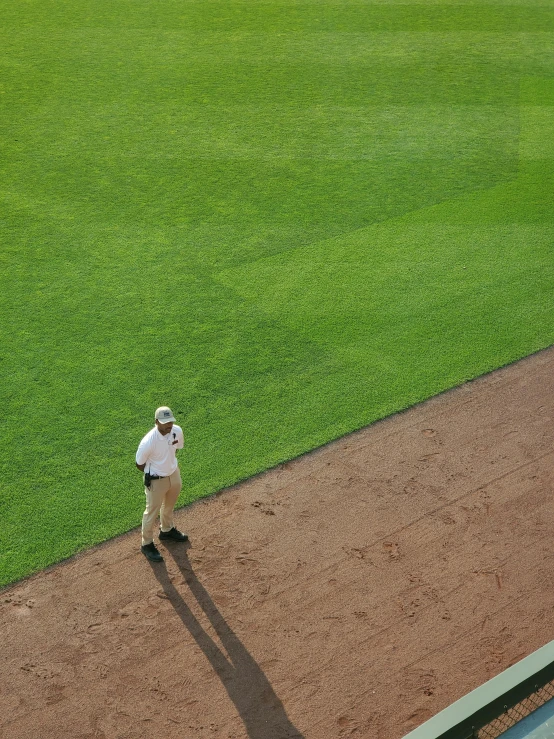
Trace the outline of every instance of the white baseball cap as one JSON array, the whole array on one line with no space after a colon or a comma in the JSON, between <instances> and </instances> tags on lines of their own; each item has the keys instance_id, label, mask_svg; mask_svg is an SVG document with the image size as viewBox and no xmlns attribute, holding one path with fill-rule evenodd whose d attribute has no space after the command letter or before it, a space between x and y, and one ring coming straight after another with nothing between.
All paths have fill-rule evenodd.
<instances>
[{"instance_id":1,"label":"white baseball cap","mask_svg":"<svg viewBox=\"0 0 554 739\"><path fill-rule=\"evenodd\" d=\"M176 421L170 408L166 406L158 407L155 413L155 420L163 423L176 422Z\"/></svg>"}]
</instances>

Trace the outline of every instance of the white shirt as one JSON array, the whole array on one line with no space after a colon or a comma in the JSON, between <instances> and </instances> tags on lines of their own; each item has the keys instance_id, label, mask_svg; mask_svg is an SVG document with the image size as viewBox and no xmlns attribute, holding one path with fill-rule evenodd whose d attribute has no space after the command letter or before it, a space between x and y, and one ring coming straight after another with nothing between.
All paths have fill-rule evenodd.
<instances>
[{"instance_id":1,"label":"white shirt","mask_svg":"<svg viewBox=\"0 0 554 739\"><path fill-rule=\"evenodd\" d=\"M169 476L177 469L178 465L176 457L176 450L184 447L184 437L182 429L178 425L174 424L171 431L165 436L160 433L156 426L144 436L139 445L136 455L136 463L139 465L145 464L145 472L164 477Z\"/></svg>"}]
</instances>

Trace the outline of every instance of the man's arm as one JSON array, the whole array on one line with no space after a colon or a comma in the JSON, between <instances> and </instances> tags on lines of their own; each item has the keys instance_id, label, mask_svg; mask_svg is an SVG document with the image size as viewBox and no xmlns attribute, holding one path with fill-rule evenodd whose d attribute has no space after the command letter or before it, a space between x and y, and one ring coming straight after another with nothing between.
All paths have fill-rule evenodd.
<instances>
[{"instance_id":1,"label":"man's arm","mask_svg":"<svg viewBox=\"0 0 554 739\"><path fill-rule=\"evenodd\" d=\"M142 472L144 472L150 453L150 439L148 434L141 440L135 456L135 463L137 468Z\"/></svg>"}]
</instances>

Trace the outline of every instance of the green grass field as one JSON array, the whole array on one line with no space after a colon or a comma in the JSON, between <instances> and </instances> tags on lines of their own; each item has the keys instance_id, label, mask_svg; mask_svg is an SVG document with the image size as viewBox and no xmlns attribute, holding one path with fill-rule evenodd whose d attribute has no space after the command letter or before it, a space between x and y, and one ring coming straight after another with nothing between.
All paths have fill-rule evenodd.
<instances>
[{"instance_id":1,"label":"green grass field","mask_svg":"<svg viewBox=\"0 0 554 739\"><path fill-rule=\"evenodd\" d=\"M0 396L3 408L0 513L0 586L140 524L144 498L133 455L157 405L170 404L185 430L187 445L181 456L184 504L554 342L554 2L508 0L448 2L197 0L2 0L0 16L0 227Z\"/></svg>"}]
</instances>

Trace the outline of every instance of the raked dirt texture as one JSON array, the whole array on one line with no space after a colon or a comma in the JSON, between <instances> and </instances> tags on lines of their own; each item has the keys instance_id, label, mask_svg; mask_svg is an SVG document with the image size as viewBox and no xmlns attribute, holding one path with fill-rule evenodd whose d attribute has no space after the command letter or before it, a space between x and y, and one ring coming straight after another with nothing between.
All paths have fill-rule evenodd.
<instances>
[{"instance_id":1,"label":"raked dirt texture","mask_svg":"<svg viewBox=\"0 0 554 739\"><path fill-rule=\"evenodd\" d=\"M554 343L554 272L552 262L554 199L554 6L552 2L250 2L2 0L0 16L0 329L1 475L0 586L138 525L145 499L133 455L159 404L170 404L185 431L182 505Z\"/></svg>"}]
</instances>

